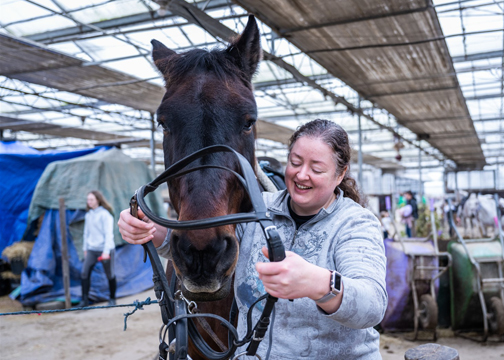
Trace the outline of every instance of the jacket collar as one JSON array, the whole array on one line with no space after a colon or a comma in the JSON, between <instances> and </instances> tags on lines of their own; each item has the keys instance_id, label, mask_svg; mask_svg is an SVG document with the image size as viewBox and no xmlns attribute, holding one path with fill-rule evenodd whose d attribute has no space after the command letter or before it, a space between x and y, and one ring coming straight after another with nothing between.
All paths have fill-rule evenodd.
<instances>
[{"instance_id":1,"label":"jacket collar","mask_svg":"<svg viewBox=\"0 0 504 360\"><path fill-rule=\"evenodd\" d=\"M286 189L276 193L274 198L268 209L269 210L275 213L290 217L287 202L290 198L290 196ZM332 213L336 211L340 207L343 202L343 191L338 187L338 195L336 199L329 205L327 209L323 208L318 212L314 218L319 220Z\"/></svg>"}]
</instances>

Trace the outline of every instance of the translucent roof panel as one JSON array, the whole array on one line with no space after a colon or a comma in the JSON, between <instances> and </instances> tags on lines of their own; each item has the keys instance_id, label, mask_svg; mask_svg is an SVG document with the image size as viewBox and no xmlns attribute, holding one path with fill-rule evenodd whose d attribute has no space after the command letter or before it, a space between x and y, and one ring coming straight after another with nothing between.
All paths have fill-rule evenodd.
<instances>
[{"instance_id":1,"label":"translucent roof panel","mask_svg":"<svg viewBox=\"0 0 504 360\"><path fill-rule=\"evenodd\" d=\"M197 47L204 48L223 46L223 42L189 19L171 15L149 0L57 0L8 0L0 2L0 31L26 37L37 34L40 43L54 50L86 61L88 65L97 65L123 73L159 86L163 85L161 77L150 61L151 39L157 39L173 50L182 51ZM259 22L263 49L292 66L306 78L314 81L333 96L324 95L308 83L294 78L293 74L270 61L262 61L254 81L260 118L292 129L316 117L328 118L340 124L349 131L352 143L357 144L358 116L350 113L345 105L334 101L334 97L341 96L355 107L359 106L357 93L322 67L285 38L280 38L266 25ZM1 115L11 117L93 128L100 131L149 138L150 119L148 113L82 96L20 82L8 84L0 79L7 89L1 89ZM452 57L502 51L503 40L503 19L501 2L488 5L488 0L461 1L460 4L447 0L433 1ZM467 100L467 106L473 119L502 118L502 55L453 62L463 94ZM417 144L416 135L399 125L394 117L366 100L359 104L374 121L361 116L365 151L387 158L394 158L394 137L389 131L381 129L375 122L392 129L408 140ZM213 0L187 1L196 5L222 24L237 32L242 31L247 19L247 11L230 1ZM475 122L477 132L501 131L500 121ZM414 163L419 150L405 140L404 158L411 157L409 163ZM431 145L421 141L422 146L432 152ZM272 154L282 146L272 143ZM45 94L46 98L37 98L36 93ZM161 137L159 130L155 136ZM261 145L267 147L267 141Z\"/></svg>"}]
</instances>

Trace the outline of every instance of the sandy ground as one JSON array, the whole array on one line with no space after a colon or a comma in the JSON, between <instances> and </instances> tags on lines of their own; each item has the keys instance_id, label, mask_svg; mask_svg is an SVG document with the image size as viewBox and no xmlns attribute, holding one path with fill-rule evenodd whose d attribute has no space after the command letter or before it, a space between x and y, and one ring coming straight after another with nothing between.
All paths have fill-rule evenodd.
<instances>
[{"instance_id":1,"label":"sandy ground","mask_svg":"<svg viewBox=\"0 0 504 360\"><path fill-rule=\"evenodd\" d=\"M0 359L32 359L41 360L70 359L103 360L107 359L128 360L153 360L157 354L158 332L161 322L158 305L149 305L142 311L138 311L128 318L128 330L123 332L124 320L124 313L131 311L132 307L38 315L4 316L0 317ZM447 330L441 330L437 343L457 349L461 360L475 359L490 360L504 360L504 342L496 342L480 343L454 336ZM384 360L403 360L406 350L431 341L409 341L404 338L410 334L382 334L381 339L381 353ZM22 309L20 303L3 296L0 300L0 312L18 311ZM155 300L154 291L150 290L132 296L119 299L118 304L129 304L136 300L144 301L148 296Z\"/></svg>"}]
</instances>

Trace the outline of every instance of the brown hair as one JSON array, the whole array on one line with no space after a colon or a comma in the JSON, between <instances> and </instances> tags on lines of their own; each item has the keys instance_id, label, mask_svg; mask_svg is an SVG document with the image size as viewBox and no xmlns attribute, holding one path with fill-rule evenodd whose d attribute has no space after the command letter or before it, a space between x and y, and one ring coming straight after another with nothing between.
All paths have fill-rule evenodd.
<instances>
[{"instance_id":1,"label":"brown hair","mask_svg":"<svg viewBox=\"0 0 504 360\"><path fill-rule=\"evenodd\" d=\"M101 206L107 210L113 215L114 215L113 210L113 208L104 197L102 193L100 191L96 190L93 190L88 193L89 194L93 194L96 198L98 202L98 205ZM86 210L88 211L91 209L90 208L87 204L86 206Z\"/></svg>"},{"instance_id":2,"label":"brown hair","mask_svg":"<svg viewBox=\"0 0 504 360\"><path fill-rule=\"evenodd\" d=\"M343 180L334 191L337 196L339 187L343 192L343 196L349 198L362 205L362 200L355 180L350 175L350 167L351 149L349 144L348 135L342 127L335 123L328 120L316 119L305 124L299 127L291 137L289 143L289 155L297 139L306 136L320 139L330 147L333 151L338 177L346 170Z\"/></svg>"}]
</instances>

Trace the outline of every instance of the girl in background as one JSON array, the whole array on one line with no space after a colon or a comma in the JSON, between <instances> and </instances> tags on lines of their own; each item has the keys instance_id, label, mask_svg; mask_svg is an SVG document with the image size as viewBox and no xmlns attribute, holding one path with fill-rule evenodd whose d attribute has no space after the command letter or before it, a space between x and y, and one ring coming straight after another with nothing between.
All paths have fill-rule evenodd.
<instances>
[{"instance_id":1,"label":"girl in background","mask_svg":"<svg viewBox=\"0 0 504 360\"><path fill-rule=\"evenodd\" d=\"M89 300L90 281L92 269L98 261L102 261L105 272L109 282L110 294L109 305L115 305L116 280L114 270L114 262L115 248L113 230L114 219L112 214L113 210L111 206L99 191L93 190L88 193L87 198L87 212L85 216L85 221L83 241L84 261L81 274L82 294L82 299L78 307L89 306Z\"/></svg>"}]
</instances>

